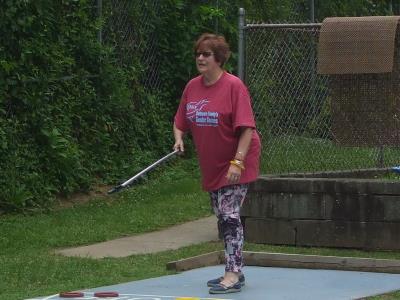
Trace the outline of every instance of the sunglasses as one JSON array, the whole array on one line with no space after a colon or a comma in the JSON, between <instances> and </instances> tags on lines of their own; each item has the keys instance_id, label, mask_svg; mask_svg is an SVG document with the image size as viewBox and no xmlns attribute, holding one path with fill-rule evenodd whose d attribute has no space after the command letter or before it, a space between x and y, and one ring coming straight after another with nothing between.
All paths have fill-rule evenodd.
<instances>
[{"instance_id":1,"label":"sunglasses","mask_svg":"<svg viewBox=\"0 0 400 300\"><path fill-rule=\"evenodd\" d=\"M213 52L208 51L205 51L201 52L196 52L195 55L196 58L200 57L200 55L201 55L206 58L207 58L213 55Z\"/></svg>"}]
</instances>

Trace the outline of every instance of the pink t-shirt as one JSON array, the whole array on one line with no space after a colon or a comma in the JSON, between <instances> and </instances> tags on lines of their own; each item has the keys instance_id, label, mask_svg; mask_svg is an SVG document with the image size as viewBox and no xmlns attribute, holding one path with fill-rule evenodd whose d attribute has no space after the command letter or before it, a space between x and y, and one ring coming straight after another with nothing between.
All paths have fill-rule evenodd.
<instances>
[{"instance_id":1,"label":"pink t-shirt","mask_svg":"<svg viewBox=\"0 0 400 300\"><path fill-rule=\"evenodd\" d=\"M250 95L246 87L239 78L231 74L224 72L220 79L211 86L204 85L201 75L189 81L184 90L181 101L174 120L177 128L185 132L191 131L199 159L200 168L202 175L202 188L207 191L213 191L229 184L225 177L230 166L230 162L235 156L239 139L239 126L255 128L255 122L251 105ZM244 162L246 168L242 172L239 184L255 181L259 173L259 160L261 144L256 130L254 130L250 146Z\"/></svg>"}]
</instances>

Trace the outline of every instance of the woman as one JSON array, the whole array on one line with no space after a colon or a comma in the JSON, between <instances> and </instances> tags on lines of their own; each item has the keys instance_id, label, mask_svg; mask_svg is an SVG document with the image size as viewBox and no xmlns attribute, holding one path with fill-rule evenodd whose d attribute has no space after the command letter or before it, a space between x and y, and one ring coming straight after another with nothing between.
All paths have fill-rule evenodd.
<instances>
[{"instance_id":1,"label":"woman","mask_svg":"<svg viewBox=\"0 0 400 300\"><path fill-rule=\"evenodd\" d=\"M202 188L210 193L211 204L216 215L223 235L225 250L226 263L224 276L207 281L210 294L222 294L236 292L240 292L245 280L242 270L243 262L242 252L243 244L243 229L240 219L240 208L246 195L249 183L258 178L260 147L260 140L255 128L255 123L249 94L247 89L240 79L226 72L223 67L230 55L229 46L223 36L205 33L196 42L194 48L197 69L200 75L189 81L184 90L180 104L175 116L173 130L175 139L174 150L184 151L183 137L186 132L191 131L197 152L202 176Z\"/></svg>"}]
</instances>

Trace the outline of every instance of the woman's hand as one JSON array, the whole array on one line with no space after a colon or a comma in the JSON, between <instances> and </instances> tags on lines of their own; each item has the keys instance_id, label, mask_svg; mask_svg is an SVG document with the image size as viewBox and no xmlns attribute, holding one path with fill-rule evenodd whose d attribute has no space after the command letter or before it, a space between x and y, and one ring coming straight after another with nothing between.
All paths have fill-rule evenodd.
<instances>
[{"instance_id":1,"label":"woman's hand","mask_svg":"<svg viewBox=\"0 0 400 300\"><path fill-rule=\"evenodd\" d=\"M239 182L241 175L242 170L240 167L231 164L229 168L226 176L225 176L227 179L229 184L236 184Z\"/></svg>"},{"instance_id":2,"label":"woman's hand","mask_svg":"<svg viewBox=\"0 0 400 300\"><path fill-rule=\"evenodd\" d=\"M179 150L180 152L184 152L184 144L183 139L177 139L175 142L175 143L173 147L174 150Z\"/></svg>"},{"instance_id":3,"label":"woman's hand","mask_svg":"<svg viewBox=\"0 0 400 300\"><path fill-rule=\"evenodd\" d=\"M183 143L184 132L180 130L176 127L175 123L174 122L173 129L174 137L175 139L175 143L173 147L174 150L179 150L181 153L181 155L184 151L184 141Z\"/></svg>"}]
</instances>

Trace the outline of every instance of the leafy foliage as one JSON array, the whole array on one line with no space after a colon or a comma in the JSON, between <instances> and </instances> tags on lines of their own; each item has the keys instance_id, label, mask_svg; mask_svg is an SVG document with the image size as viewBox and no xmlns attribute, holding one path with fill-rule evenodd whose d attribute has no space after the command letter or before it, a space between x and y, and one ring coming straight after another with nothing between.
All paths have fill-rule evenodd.
<instances>
[{"instance_id":1,"label":"leafy foliage","mask_svg":"<svg viewBox=\"0 0 400 300\"><path fill-rule=\"evenodd\" d=\"M308 8L306 0L236 0L202 1L172 0L156 1L160 13L155 13L150 0L127 10L127 25L141 44L131 52L132 46L126 42L120 32L112 31L106 43L98 43L99 28L105 29L114 1L104 1L103 17L98 19L94 0L3 0L0 15L0 164L0 209L10 211L48 207L55 195L63 194L67 196L74 192L87 190L96 182L110 182L130 175L169 150L172 144L171 123L183 88L188 79L196 75L192 49L193 41L203 32L221 32L230 43L233 51L232 58L225 67L235 73L237 56L237 16L239 7L245 7L249 18L264 21L307 20ZM317 1L318 19L330 15L354 15L387 13L389 1L358 0L354 1L335 0L327 2ZM159 62L157 73L160 85L155 91L143 85L143 78L154 70L142 59L146 52L150 35L157 38L153 58ZM147 27L140 26L145 14Z\"/></svg>"},{"instance_id":2,"label":"leafy foliage","mask_svg":"<svg viewBox=\"0 0 400 300\"><path fill-rule=\"evenodd\" d=\"M124 142L123 135L118 132L114 135L116 128L112 126L117 122L121 133L133 118L130 112L132 92L129 88L129 71L113 66L113 52L97 43L97 25L90 16L90 1L6 1L1 12L1 26L0 75L2 84L0 86L0 138L1 142L0 181L3 188L0 192L0 205L5 209L19 209L46 206L55 194L67 195L75 191L88 189L96 172L105 171L106 163L112 161L116 149L126 146L132 148L131 142Z\"/></svg>"}]
</instances>

